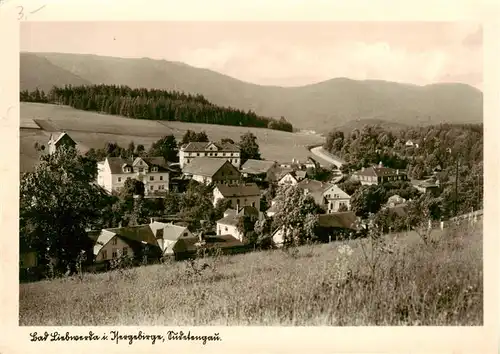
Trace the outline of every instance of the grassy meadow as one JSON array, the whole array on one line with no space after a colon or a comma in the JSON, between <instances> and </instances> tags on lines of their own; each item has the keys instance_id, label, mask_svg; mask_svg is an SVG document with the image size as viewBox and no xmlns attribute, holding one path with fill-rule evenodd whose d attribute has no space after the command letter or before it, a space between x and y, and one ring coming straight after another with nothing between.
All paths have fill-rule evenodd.
<instances>
[{"instance_id":1,"label":"grassy meadow","mask_svg":"<svg viewBox=\"0 0 500 354\"><path fill-rule=\"evenodd\" d=\"M271 160L284 161L290 161L294 158L304 159L311 154L306 147L310 145L323 143L324 138L318 135L285 132L267 129L179 122L173 121L159 121L135 119L101 114L74 109L70 107L44 104L22 102L20 108L20 128L21 168L27 168L37 162L38 154L34 148L34 143L46 144L50 135L50 131L67 131L73 139L77 141L80 149L84 152L91 148L103 148L106 142L115 142L125 147L133 140L136 145L142 144L148 149L151 144L167 134L172 134L179 140L187 130L206 131L210 139L217 140L228 137L238 142L241 135L249 131L256 135L263 158ZM41 129L34 120L40 121Z\"/></svg>"},{"instance_id":2,"label":"grassy meadow","mask_svg":"<svg viewBox=\"0 0 500 354\"><path fill-rule=\"evenodd\" d=\"M433 243L426 246L414 232L386 236L391 251L372 253L368 239L301 247L287 252L280 250L256 252L240 255L198 259L194 262L176 262L108 272L103 274L85 274L73 277L20 285L20 325L40 326L142 325L322 325L345 326L370 325L483 325L482 221L476 224L433 232ZM196 272L204 262L210 265L204 271ZM369 260L378 258L376 266Z\"/></svg>"}]
</instances>

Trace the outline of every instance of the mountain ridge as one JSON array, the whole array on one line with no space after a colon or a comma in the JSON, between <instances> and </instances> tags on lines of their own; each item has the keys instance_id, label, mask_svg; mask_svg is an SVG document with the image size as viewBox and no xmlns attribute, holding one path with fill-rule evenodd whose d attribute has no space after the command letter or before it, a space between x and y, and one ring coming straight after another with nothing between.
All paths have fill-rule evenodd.
<instances>
[{"instance_id":1,"label":"mountain ridge","mask_svg":"<svg viewBox=\"0 0 500 354\"><path fill-rule=\"evenodd\" d=\"M482 108L483 94L479 89L463 83L439 83L424 85L392 82L383 80L356 80L343 77L334 78L311 84L291 87L260 85L243 81L209 69L197 68L184 63L147 58L123 58L90 54L21 52L21 89L33 90L36 86L47 91L54 85L73 84L82 80L88 84L111 84L181 91L193 94L200 94L215 104L253 111L260 115L277 118L283 116L298 129L310 129L322 132L354 120L373 119L404 124L435 124L443 122L456 123L475 123L482 122ZM51 70L42 70L45 65Z\"/></svg>"}]
</instances>

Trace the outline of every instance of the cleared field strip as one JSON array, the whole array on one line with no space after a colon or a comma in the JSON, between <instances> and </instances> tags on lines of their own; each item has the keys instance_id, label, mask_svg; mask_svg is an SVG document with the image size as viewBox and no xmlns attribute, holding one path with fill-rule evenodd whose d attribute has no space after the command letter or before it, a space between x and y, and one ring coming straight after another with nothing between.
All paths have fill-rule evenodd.
<instances>
[{"instance_id":1,"label":"cleared field strip","mask_svg":"<svg viewBox=\"0 0 500 354\"><path fill-rule=\"evenodd\" d=\"M27 129L21 128L21 160L25 154L32 159L36 154L33 146L35 142L46 145L51 132L64 130L70 134L80 146L81 151L85 151L91 148L103 148L107 142L116 142L121 146L126 147L132 140L136 145L143 144L147 150L153 142L168 134L173 134L179 141L187 130L205 131L212 140L219 140L223 138L230 138L238 142L241 135L247 132L251 132L257 137L261 152L262 158L284 162L290 162L293 158L303 160L312 155L307 146L322 144L324 140L322 136L286 132L267 129L195 123L189 123L174 121L159 121L135 119L77 110L70 107L55 105L28 103L22 102L21 107L21 120L25 122L33 121L37 123L41 129ZM27 130L38 131L47 133L29 137L25 134Z\"/></svg>"}]
</instances>

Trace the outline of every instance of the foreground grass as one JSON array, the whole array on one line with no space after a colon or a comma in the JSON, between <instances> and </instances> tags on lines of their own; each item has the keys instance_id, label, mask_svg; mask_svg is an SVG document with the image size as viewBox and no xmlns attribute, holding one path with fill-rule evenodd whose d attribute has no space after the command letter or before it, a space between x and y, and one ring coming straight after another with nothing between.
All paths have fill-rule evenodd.
<instances>
[{"instance_id":1,"label":"foreground grass","mask_svg":"<svg viewBox=\"0 0 500 354\"><path fill-rule=\"evenodd\" d=\"M353 251L350 256L339 254L339 243L316 246L305 246L292 253L277 251L256 252L244 255L196 260L211 266L194 276L188 262L181 262L151 266L97 275L85 274L82 279L78 277L20 285L20 325L340 325L483 325L482 226L477 224L473 227L435 234L436 242L431 246L424 245L414 233L397 235L393 245L394 253L383 255L371 283L369 269L361 245L368 240L348 241ZM341 279L348 268L354 276L349 280Z\"/></svg>"}]
</instances>

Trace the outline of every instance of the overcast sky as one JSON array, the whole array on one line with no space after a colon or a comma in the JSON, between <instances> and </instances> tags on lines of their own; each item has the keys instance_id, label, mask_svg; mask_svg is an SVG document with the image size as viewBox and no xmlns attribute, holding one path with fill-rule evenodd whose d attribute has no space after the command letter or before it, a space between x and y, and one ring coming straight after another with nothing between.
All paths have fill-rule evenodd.
<instances>
[{"instance_id":1,"label":"overcast sky","mask_svg":"<svg viewBox=\"0 0 500 354\"><path fill-rule=\"evenodd\" d=\"M481 27L476 23L386 22L22 22L21 27L21 50L35 52L86 53L122 57L145 57L183 62L193 66L211 69L244 81L267 85L295 86L313 83L337 77L346 77L354 79L377 79L418 84L422 85L439 82L462 82L482 89L483 66L482 61L483 39Z\"/></svg>"}]
</instances>

